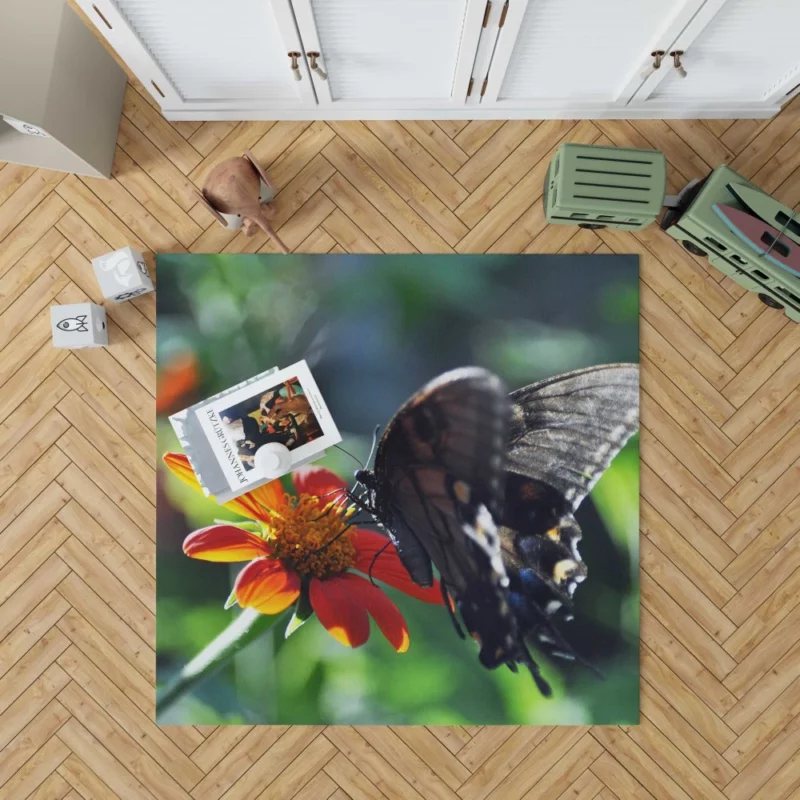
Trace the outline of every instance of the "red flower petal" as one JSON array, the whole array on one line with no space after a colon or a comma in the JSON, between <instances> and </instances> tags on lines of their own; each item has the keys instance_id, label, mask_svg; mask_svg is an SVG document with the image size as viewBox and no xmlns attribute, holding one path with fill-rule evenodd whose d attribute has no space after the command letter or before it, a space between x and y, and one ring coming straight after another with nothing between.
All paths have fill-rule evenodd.
<instances>
[{"instance_id":1,"label":"red flower petal","mask_svg":"<svg viewBox=\"0 0 800 800\"><path fill-rule=\"evenodd\" d=\"M408 649L410 641L408 629L400 611L382 591L360 576L350 573L323 580L313 579L310 588L311 603L319 619L332 636L345 645L357 647L365 643L369 636L369 624L367 612L371 615L386 638L397 652L404 652Z\"/></svg>"},{"instance_id":2,"label":"red flower petal","mask_svg":"<svg viewBox=\"0 0 800 800\"><path fill-rule=\"evenodd\" d=\"M348 487L347 483L332 472L322 467L312 466L298 468L292 474L293 482L298 494L306 494L318 497L321 509L333 502L342 501Z\"/></svg>"},{"instance_id":3,"label":"red flower petal","mask_svg":"<svg viewBox=\"0 0 800 800\"><path fill-rule=\"evenodd\" d=\"M248 561L269 554L270 550L266 541L254 533L231 525L215 525L202 529L197 530L185 538L183 545L184 552L187 556L202 560L217 562L233 562Z\"/></svg>"},{"instance_id":4,"label":"red flower petal","mask_svg":"<svg viewBox=\"0 0 800 800\"><path fill-rule=\"evenodd\" d=\"M354 648L363 645L369 637L369 621L366 608L356 595L349 593L349 579L357 577L351 574L345 574L324 580L312 579L310 586L310 598L311 604L321 623L331 635L341 643Z\"/></svg>"},{"instance_id":5,"label":"red flower petal","mask_svg":"<svg viewBox=\"0 0 800 800\"><path fill-rule=\"evenodd\" d=\"M420 586L414 582L401 562L395 546L384 536L370 530L356 529L353 539L356 549L355 569L377 580L382 581L412 597L429 603L443 605L442 594L438 579L434 579L433 585L427 588Z\"/></svg>"},{"instance_id":6,"label":"red flower petal","mask_svg":"<svg viewBox=\"0 0 800 800\"><path fill-rule=\"evenodd\" d=\"M348 589L352 596L359 598L375 621L383 634L398 653L407 652L410 642L408 629L402 614L384 592L360 576L351 573L342 577L347 578Z\"/></svg>"},{"instance_id":7,"label":"red flower petal","mask_svg":"<svg viewBox=\"0 0 800 800\"><path fill-rule=\"evenodd\" d=\"M269 615L279 613L296 601L300 594L301 582L296 573L287 570L280 561L269 558L258 558L246 566L237 576L234 586L235 596L240 606L254 608L261 613Z\"/></svg>"}]
</instances>

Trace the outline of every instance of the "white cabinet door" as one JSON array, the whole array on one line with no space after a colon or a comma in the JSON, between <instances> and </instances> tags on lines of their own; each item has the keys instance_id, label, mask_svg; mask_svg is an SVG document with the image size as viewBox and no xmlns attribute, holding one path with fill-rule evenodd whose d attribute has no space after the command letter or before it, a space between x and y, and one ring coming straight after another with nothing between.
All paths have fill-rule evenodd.
<instances>
[{"instance_id":1,"label":"white cabinet door","mask_svg":"<svg viewBox=\"0 0 800 800\"><path fill-rule=\"evenodd\" d=\"M220 111L242 109L316 107L316 102L304 62L300 60L301 80L296 80L288 53L301 49L288 0L123 0L76 0L142 83L166 110L188 110L196 108Z\"/></svg>"},{"instance_id":2,"label":"white cabinet door","mask_svg":"<svg viewBox=\"0 0 800 800\"><path fill-rule=\"evenodd\" d=\"M703 0L538 0L510 0L507 17L498 38L481 104L512 108L523 106L568 110L573 108L623 106L642 84L641 73L652 60L649 53L662 48L664 42L672 41L702 5Z\"/></svg>"},{"instance_id":3,"label":"white cabinet door","mask_svg":"<svg viewBox=\"0 0 800 800\"><path fill-rule=\"evenodd\" d=\"M687 75L682 78L677 70L668 66L641 88L634 101L662 105L673 104L697 108L698 113L713 104L758 103L782 103L800 88L800 41L800 0L713 0L669 49L684 51L680 59Z\"/></svg>"},{"instance_id":4,"label":"white cabinet door","mask_svg":"<svg viewBox=\"0 0 800 800\"><path fill-rule=\"evenodd\" d=\"M312 80L320 106L369 109L440 108L464 105L487 0L291 0L306 59L310 62L310 54L318 53L317 64L326 77L314 72Z\"/></svg>"}]
</instances>

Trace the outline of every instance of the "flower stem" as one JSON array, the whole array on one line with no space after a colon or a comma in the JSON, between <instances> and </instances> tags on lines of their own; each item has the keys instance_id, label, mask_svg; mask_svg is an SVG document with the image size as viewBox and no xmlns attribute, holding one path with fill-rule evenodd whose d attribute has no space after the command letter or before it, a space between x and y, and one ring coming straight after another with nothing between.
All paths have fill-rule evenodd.
<instances>
[{"instance_id":1,"label":"flower stem","mask_svg":"<svg viewBox=\"0 0 800 800\"><path fill-rule=\"evenodd\" d=\"M156 716L161 715L186 693L193 689L227 663L238 653L279 620L284 617L286 613L270 616L264 615L251 608L246 609L157 693L156 706Z\"/></svg>"}]
</instances>

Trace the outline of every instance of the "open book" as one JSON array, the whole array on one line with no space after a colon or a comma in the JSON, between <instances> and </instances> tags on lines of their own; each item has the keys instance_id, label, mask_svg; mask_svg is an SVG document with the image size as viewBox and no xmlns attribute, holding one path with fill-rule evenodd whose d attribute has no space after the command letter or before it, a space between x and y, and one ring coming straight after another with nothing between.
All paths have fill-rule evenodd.
<instances>
[{"instance_id":1,"label":"open book","mask_svg":"<svg viewBox=\"0 0 800 800\"><path fill-rule=\"evenodd\" d=\"M205 494L223 503L272 480L277 476L263 476L256 465L255 454L259 447L273 442L286 446L291 456L291 463L286 472L322 457L327 448L342 441L339 432L305 361L301 361L283 369L273 368L177 413L171 416L170 420Z\"/></svg>"}]
</instances>

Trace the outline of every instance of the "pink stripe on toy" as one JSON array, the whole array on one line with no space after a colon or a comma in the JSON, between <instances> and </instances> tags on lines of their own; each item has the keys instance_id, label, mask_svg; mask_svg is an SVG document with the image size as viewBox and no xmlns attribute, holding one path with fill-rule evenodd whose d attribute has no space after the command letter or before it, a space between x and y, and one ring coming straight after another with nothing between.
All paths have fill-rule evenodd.
<instances>
[{"instance_id":1,"label":"pink stripe on toy","mask_svg":"<svg viewBox=\"0 0 800 800\"><path fill-rule=\"evenodd\" d=\"M758 253L777 266L796 275L800 275L800 246L763 221L743 211L724 204L715 204L712 208L725 223L729 229Z\"/></svg>"}]
</instances>

